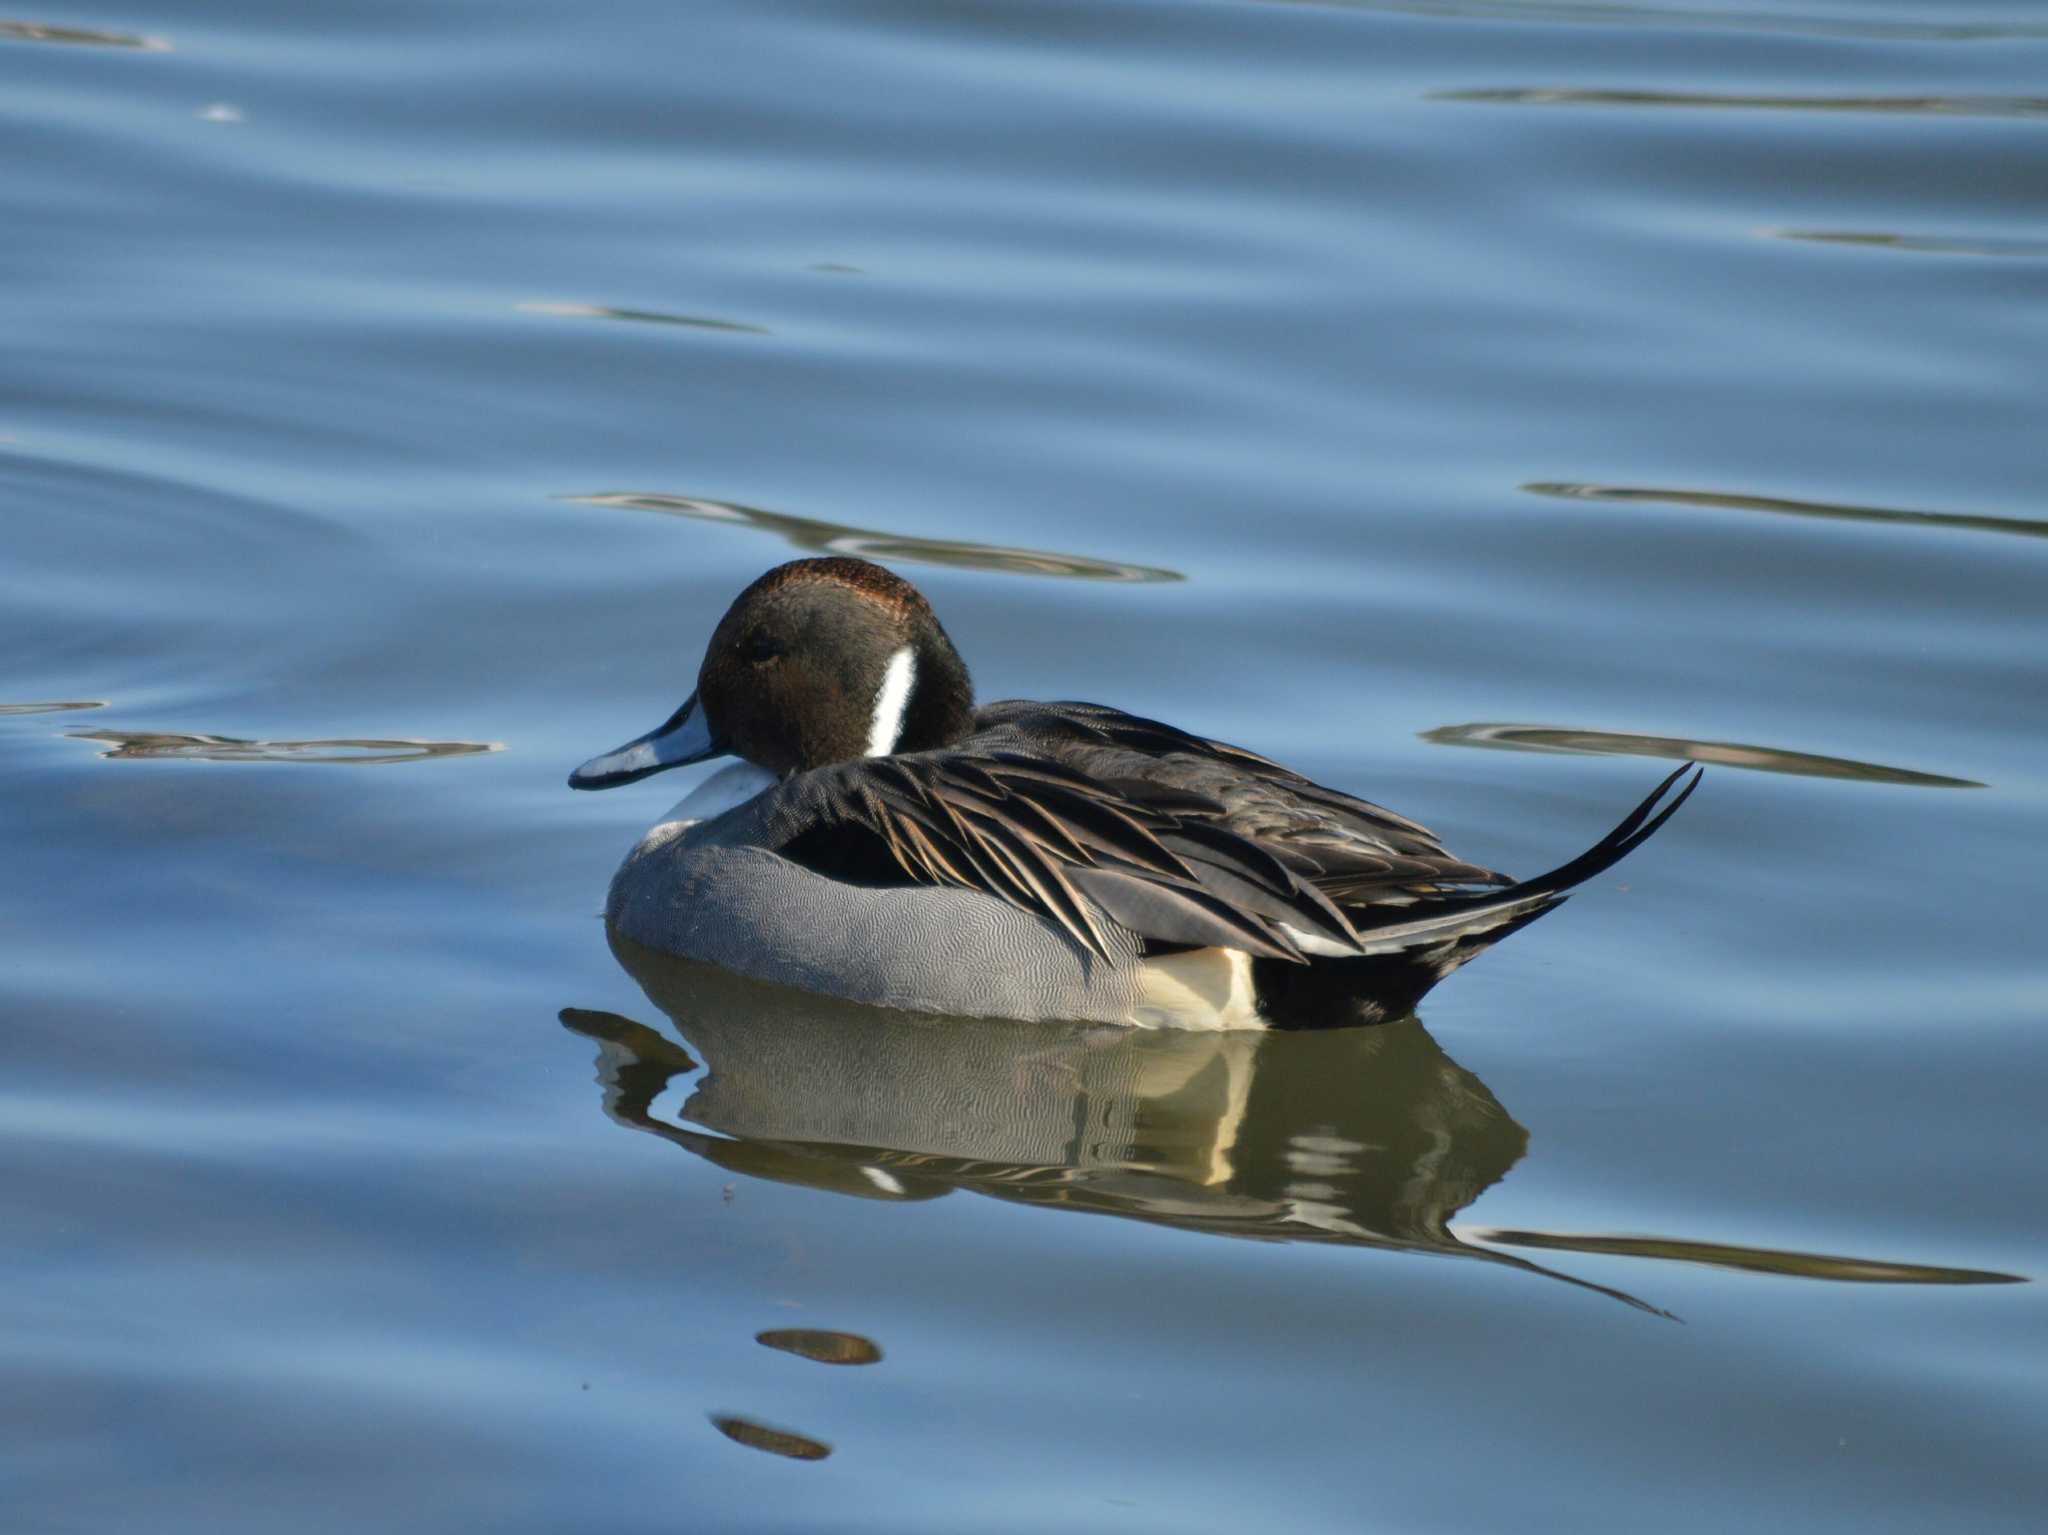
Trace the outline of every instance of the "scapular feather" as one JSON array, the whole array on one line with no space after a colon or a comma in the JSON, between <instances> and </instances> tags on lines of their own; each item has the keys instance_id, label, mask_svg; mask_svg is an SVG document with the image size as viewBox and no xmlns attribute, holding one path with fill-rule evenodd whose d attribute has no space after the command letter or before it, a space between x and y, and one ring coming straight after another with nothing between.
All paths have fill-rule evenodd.
<instances>
[{"instance_id":1,"label":"scapular feather","mask_svg":"<svg viewBox=\"0 0 2048 1535\"><path fill-rule=\"evenodd\" d=\"M1072 881L1117 921L1143 936L1168 943L1242 950L1254 956L1304 962L1304 956L1286 935L1231 908L1227 903L1196 888L1160 883L1106 868L1075 869Z\"/></svg>"}]
</instances>

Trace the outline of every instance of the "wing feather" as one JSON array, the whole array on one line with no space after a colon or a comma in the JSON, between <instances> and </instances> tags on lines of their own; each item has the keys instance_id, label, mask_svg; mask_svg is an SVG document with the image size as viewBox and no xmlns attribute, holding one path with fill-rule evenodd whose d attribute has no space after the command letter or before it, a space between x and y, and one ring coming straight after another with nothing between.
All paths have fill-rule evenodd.
<instances>
[{"instance_id":1,"label":"wing feather","mask_svg":"<svg viewBox=\"0 0 2048 1535\"><path fill-rule=\"evenodd\" d=\"M1252 753L1091 704L1000 704L983 711L975 735L954 747L839 764L794 779L786 853L842 876L974 889L1054 923L1084 951L1106 960L1129 948L1112 940L1111 924L1151 944L1225 948L1305 964L1302 942L1356 955L1497 923L1554 903L1572 885L1612 863L1657 829L1685 796L1663 804L1675 774L1592 850L1526 885L1454 856L1426 828L1375 805L1314 783Z\"/></svg>"},{"instance_id":2,"label":"wing feather","mask_svg":"<svg viewBox=\"0 0 2048 1535\"><path fill-rule=\"evenodd\" d=\"M1304 962L1304 956L1280 929L1257 920L1198 887L1184 887L1141 878L1108 868L1079 868L1073 878L1109 915L1134 931L1163 942L1193 946L1240 949L1254 956Z\"/></svg>"}]
</instances>

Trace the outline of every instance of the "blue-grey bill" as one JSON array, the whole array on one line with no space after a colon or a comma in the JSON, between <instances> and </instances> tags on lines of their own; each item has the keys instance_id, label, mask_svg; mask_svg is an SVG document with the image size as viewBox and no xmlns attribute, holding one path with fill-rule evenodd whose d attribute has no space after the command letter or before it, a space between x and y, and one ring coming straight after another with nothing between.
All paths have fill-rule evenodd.
<instances>
[{"instance_id":1,"label":"blue-grey bill","mask_svg":"<svg viewBox=\"0 0 2048 1535\"><path fill-rule=\"evenodd\" d=\"M612 751L590 759L575 770L568 779L569 787L589 790L607 788L633 782L659 771L724 755L728 750L727 743L712 734L694 693L671 718L652 731Z\"/></svg>"}]
</instances>

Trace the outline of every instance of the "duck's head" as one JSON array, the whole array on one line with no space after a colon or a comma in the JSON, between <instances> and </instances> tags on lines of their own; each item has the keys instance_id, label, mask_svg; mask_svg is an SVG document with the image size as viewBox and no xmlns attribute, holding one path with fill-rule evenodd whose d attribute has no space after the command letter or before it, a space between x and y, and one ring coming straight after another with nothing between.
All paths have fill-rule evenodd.
<instances>
[{"instance_id":1,"label":"duck's head","mask_svg":"<svg viewBox=\"0 0 2048 1535\"><path fill-rule=\"evenodd\" d=\"M571 788L610 788L671 768L732 753L781 777L841 761L946 746L970 733L973 707L972 685L966 668L924 597L902 578L865 560L839 557L796 561L771 569L739 595L718 625L705 652L695 693L658 729L581 765L569 778Z\"/></svg>"}]
</instances>

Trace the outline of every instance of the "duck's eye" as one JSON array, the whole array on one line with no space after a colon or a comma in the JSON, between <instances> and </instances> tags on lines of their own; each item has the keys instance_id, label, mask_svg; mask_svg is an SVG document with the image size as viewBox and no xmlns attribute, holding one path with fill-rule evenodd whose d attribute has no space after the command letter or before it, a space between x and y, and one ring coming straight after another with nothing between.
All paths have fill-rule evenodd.
<instances>
[{"instance_id":1,"label":"duck's eye","mask_svg":"<svg viewBox=\"0 0 2048 1535\"><path fill-rule=\"evenodd\" d=\"M774 660L784 654L783 644L778 638L765 632L757 632L748 638L744 646L744 653L749 662L759 664Z\"/></svg>"}]
</instances>

